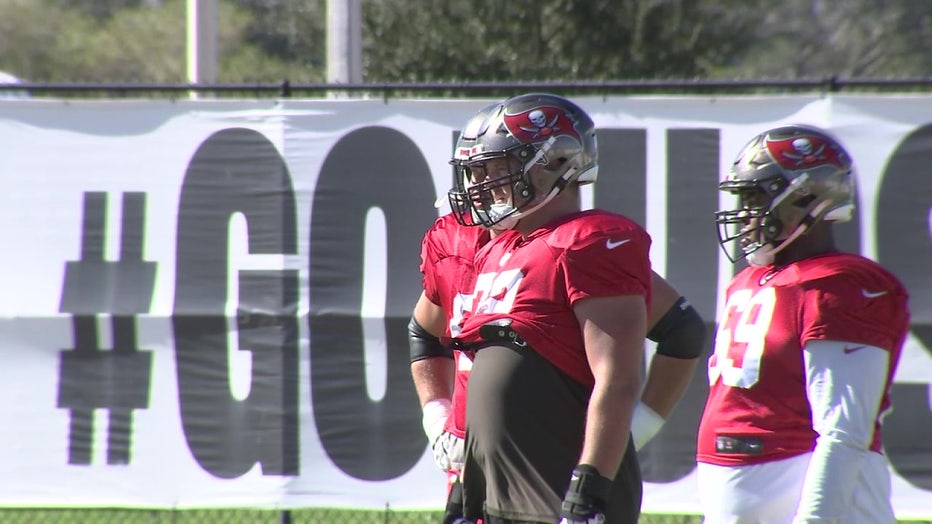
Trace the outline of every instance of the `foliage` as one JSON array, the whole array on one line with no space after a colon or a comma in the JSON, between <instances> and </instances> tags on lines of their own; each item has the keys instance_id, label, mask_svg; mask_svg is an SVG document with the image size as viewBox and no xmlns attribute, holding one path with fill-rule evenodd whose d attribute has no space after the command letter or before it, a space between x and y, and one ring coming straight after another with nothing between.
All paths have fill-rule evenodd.
<instances>
[{"instance_id":1,"label":"foliage","mask_svg":"<svg viewBox=\"0 0 932 524\"><path fill-rule=\"evenodd\" d=\"M264 0L234 0L235 4L244 12L249 13L250 21L243 34L248 41L254 42L260 56L270 57L277 63L285 67L290 74L284 76L293 80L314 81L324 82L326 67L326 10L324 1ZM266 76L265 80L275 79ZM307 71L303 75L300 70Z\"/></svg>"},{"instance_id":2,"label":"foliage","mask_svg":"<svg viewBox=\"0 0 932 524\"><path fill-rule=\"evenodd\" d=\"M932 77L932 0L787 0L775 3L762 0L475 0L471 1L361 0L363 82L458 82L579 81L659 79L747 79L851 77ZM140 83L184 83L186 76L186 0L0 0L0 70L34 82ZM219 0L218 82L225 83L321 83L326 80L326 0Z\"/></svg>"},{"instance_id":3,"label":"foliage","mask_svg":"<svg viewBox=\"0 0 932 524\"><path fill-rule=\"evenodd\" d=\"M764 76L768 77L799 78L834 75L850 77L926 77L932 75L932 55L925 50L932 48L932 0L784 0L778 9L769 11L745 59L740 65L742 75L749 77Z\"/></svg>"},{"instance_id":4,"label":"foliage","mask_svg":"<svg viewBox=\"0 0 932 524\"><path fill-rule=\"evenodd\" d=\"M363 34L364 77L376 81L481 80L485 81L592 80L646 78L687 78L707 76L714 65L726 58L751 37L746 19L752 20L761 15L734 16L728 1L693 1L593 0L586 2L567 0L478 0L471 2L437 2L425 5L407 0L372 0L365 5ZM403 45L384 45L394 39L391 35L406 35Z\"/></svg>"},{"instance_id":5,"label":"foliage","mask_svg":"<svg viewBox=\"0 0 932 524\"><path fill-rule=\"evenodd\" d=\"M186 79L186 0L143 1L117 0L98 1L44 0L0 0L0 30L5 36L0 42L0 69L26 80L38 82L117 83L184 83ZM218 55L219 81L228 83L280 81L288 77L293 81L321 81L321 73L301 61L287 60L288 56L270 55L253 36L260 21L244 8L222 0L218 15Z\"/></svg>"}]
</instances>

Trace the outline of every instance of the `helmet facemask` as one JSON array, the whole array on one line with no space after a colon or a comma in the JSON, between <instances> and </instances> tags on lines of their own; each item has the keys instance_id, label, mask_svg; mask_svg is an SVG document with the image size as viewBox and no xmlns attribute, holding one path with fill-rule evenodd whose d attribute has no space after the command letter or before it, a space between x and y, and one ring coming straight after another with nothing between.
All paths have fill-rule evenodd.
<instances>
[{"instance_id":1,"label":"helmet facemask","mask_svg":"<svg viewBox=\"0 0 932 524\"><path fill-rule=\"evenodd\" d=\"M733 210L717 211L715 215L720 245L737 245L737 250L724 249L726 256L733 262L746 257L770 244L782 230L782 225L770 213L770 199L765 196L769 194L753 182L738 182L730 184L730 188L719 188L737 196L738 208Z\"/></svg>"},{"instance_id":2,"label":"helmet facemask","mask_svg":"<svg viewBox=\"0 0 932 524\"><path fill-rule=\"evenodd\" d=\"M450 203L458 220L464 225L481 225L485 227L504 230L513 228L520 218L543 204L534 205L537 192L530 178L530 169L543 157L543 152L531 143L509 151L485 155L479 155L457 165L457 183L449 193Z\"/></svg>"},{"instance_id":3,"label":"helmet facemask","mask_svg":"<svg viewBox=\"0 0 932 524\"><path fill-rule=\"evenodd\" d=\"M781 175L761 180L731 180L723 182L719 185L720 190L736 195L738 199L738 209L715 212L721 246L735 242L738 247L736 255L726 249L725 253L733 263L746 257L753 265L770 265L773 257L791 237L794 231L789 231L778 213L781 204L796 190ZM795 204L804 207L807 196ZM806 177L797 178L797 186L804 182Z\"/></svg>"}]
</instances>

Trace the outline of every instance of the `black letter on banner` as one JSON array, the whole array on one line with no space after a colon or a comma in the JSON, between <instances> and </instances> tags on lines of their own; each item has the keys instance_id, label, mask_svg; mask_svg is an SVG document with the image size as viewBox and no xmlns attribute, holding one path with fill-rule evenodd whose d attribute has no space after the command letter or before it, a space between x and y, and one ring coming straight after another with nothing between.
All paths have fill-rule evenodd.
<instances>
[{"instance_id":1,"label":"black letter on banner","mask_svg":"<svg viewBox=\"0 0 932 524\"><path fill-rule=\"evenodd\" d=\"M598 129L597 134L599 149L599 178L594 187L594 207L623 214L644 227L646 223L646 131L642 129Z\"/></svg>"},{"instance_id":2,"label":"black letter on banner","mask_svg":"<svg viewBox=\"0 0 932 524\"><path fill-rule=\"evenodd\" d=\"M685 476L694 469L696 449L696 432L708 392L706 359L710 353L715 330L715 320L718 264L720 248L717 242L714 213L718 208L718 181L720 177L720 135L718 129L672 129L667 131L667 199L666 278L682 295L686 297L706 321L706 335L703 352L686 393L659 434L640 451L644 481L670 483Z\"/></svg>"},{"instance_id":3,"label":"black letter on banner","mask_svg":"<svg viewBox=\"0 0 932 524\"><path fill-rule=\"evenodd\" d=\"M180 405L184 431L192 453L204 469L221 478L233 478L245 474L259 461L264 475L293 475L298 473L298 329L297 311L299 282L296 270L260 270L240 271L236 278L240 293L236 319L226 319L225 308L228 301L229 226L232 215L242 212L248 227L248 254L294 255L297 251L295 197L287 167L273 144L259 132L246 129L227 129L210 136L193 156L183 183L177 229L177 262L173 322L175 338ZM240 350L251 352L252 370L249 395L241 400L231 396L228 332L235 329Z\"/></svg>"},{"instance_id":4,"label":"black letter on banner","mask_svg":"<svg viewBox=\"0 0 932 524\"><path fill-rule=\"evenodd\" d=\"M878 261L900 278L909 292L912 317L911 331L926 352L932 355L932 204L932 178L927 174L932 161L932 126L926 126L913 132L897 147L883 175L877 201L876 236ZM928 473L932 465L932 449L928 437L932 432L929 399L929 384L896 384L893 388L893 411L884 420L884 447L894 469L910 483L925 490L932 490L932 478Z\"/></svg>"},{"instance_id":5,"label":"black letter on banner","mask_svg":"<svg viewBox=\"0 0 932 524\"><path fill-rule=\"evenodd\" d=\"M119 260L104 261L105 244L108 236L107 219L107 193L85 192L80 260L67 262L59 311L72 314L73 349L60 353L58 407L70 409L68 464L91 464L94 427L93 410L108 409L107 465L131 463L133 410L149 408L152 354L137 347L136 315L149 313L154 287L157 263L142 260L145 241L146 194L142 193L123 193ZM101 346L98 330L98 314L111 314L112 349L107 350Z\"/></svg>"},{"instance_id":6,"label":"black letter on banner","mask_svg":"<svg viewBox=\"0 0 932 524\"><path fill-rule=\"evenodd\" d=\"M369 127L351 132L336 144L322 167L314 194L310 232L310 306L311 393L316 424L325 452L343 472L363 480L385 480L405 474L421 457L426 447L420 423L420 412L410 373L406 325L422 285L418 269L421 237L436 217L434 188L430 171L417 146L406 136L389 128ZM387 295L369 299L384 302L386 318L361 318L365 257L385 258L387 265L376 270L387 270ZM367 391L365 344L385 347L387 358L385 397L374 402ZM374 209L382 210L386 224L386 253L365 253L366 216Z\"/></svg>"}]
</instances>

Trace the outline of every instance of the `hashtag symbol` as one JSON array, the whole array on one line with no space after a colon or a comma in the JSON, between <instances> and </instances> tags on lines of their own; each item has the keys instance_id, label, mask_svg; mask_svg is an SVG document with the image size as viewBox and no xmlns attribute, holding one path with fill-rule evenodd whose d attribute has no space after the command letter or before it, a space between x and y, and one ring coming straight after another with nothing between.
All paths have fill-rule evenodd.
<instances>
[{"instance_id":1,"label":"hashtag symbol","mask_svg":"<svg viewBox=\"0 0 932 524\"><path fill-rule=\"evenodd\" d=\"M117 261L104 261L107 230L107 193L87 192L84 199L81 254L79 261L67 261L59 312L71 314L74 347L60 352L58 407L70 411L70 423L68 463L79 465L90 465L93 454L94 410L108 410L107 465L129 464L130 458L133 410L148 408L152 362L150 352L137 349L136 315L149 312L154 288L156 263L141 260L144 239L145 193L123 193L120 255ZM98 318L111 317L112 349L101 348L98 334Z\"/></svg>"}]
</instances>

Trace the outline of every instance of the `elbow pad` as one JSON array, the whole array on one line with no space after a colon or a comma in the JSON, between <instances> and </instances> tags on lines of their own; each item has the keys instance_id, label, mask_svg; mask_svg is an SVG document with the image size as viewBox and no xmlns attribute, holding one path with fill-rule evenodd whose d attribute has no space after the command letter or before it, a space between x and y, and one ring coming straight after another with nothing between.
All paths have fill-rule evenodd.
<instances>
[{"instance_id":1,"label":"elbow pad","mask_svg":"<svg viewBox=\"0 0 932 524\"><path fill-rule=\"evenodd\" d=\"M701 355L705 339L706 328L703 320L698 313L689 303L685 297L680 297L677 301L664 315L650 331L646 337L657 343L656 353L675 358L686 359L697 358Z\"/></svg>"},{"instance_id":2,"label":"elbow pad","mask_svg":"<svg viewBox=\"0 0 932 524\"><path fill-rule=\"evenodd\" d=\"M410 356L412 363L423 359L434 357L444 357L453 359L453 350L443 346L438 338L430 333L419 324L413 316L408 325L408 329Z\"/></svg>"}]
</instances>

